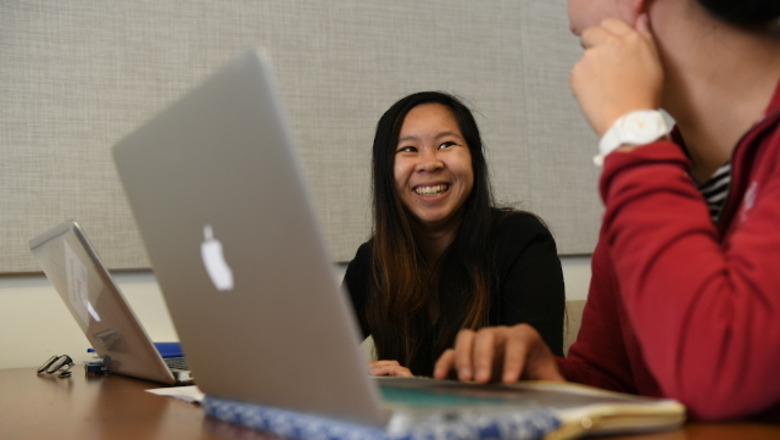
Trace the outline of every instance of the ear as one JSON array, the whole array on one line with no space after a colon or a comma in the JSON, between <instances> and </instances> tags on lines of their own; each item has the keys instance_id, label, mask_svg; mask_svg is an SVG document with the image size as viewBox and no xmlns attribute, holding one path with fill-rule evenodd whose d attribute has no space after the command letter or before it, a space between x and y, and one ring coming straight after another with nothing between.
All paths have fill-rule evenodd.
<instances>
[{"instance_id":1,"label":"ear","mask_svg":"<svg viewBox=\"0 0 780 440\"><path fill-rule=\"evenodd\" d=\"M635 29L638 25L639 21L643 16L646 21L648 12L653 0L631 0L632 4L632 12L634 15L634 20L633 20Z\"/></svg>"}]
</instances>

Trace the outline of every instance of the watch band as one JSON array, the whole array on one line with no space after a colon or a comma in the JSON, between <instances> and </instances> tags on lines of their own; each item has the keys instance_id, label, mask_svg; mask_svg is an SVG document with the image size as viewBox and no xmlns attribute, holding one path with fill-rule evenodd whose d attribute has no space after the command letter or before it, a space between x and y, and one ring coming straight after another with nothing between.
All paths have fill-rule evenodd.
<instances>
[{"instance_id":1,"label":"watch band","mask_svg":"<svg viewBox=\"0 0 780 440\"><path fill-rule=\"evenodd\" d=\"M636 110L623 115L614 122L600 140L598 146L600 153L593 158L595 164L599 166L603 165L604 158L622 145L644 145L652 142L668 134L670 130L662 112L658 110Z\"/></svg>"}]
</instances>

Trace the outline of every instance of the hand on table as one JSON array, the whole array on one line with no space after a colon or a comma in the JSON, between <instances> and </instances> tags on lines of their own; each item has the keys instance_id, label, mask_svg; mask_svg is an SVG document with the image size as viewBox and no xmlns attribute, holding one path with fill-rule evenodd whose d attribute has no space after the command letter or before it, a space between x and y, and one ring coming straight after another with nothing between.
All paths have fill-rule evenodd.
<instances>
[{"instance_id":1,"label":"hand on table","mask_svg":"<svg viewBox=\"0 0 780 440\"><path fill-rule=\"evenodd\" d=\"M388 376L409 377L413 376L409 369L400 365L396 360L380 360L376 361L369 362L369 368L372 375L377 376Z\"/></svg>"},{"instance_id":2,"label":"hand on table","mask_svg":"<svg viewBox=\"0 0 780 440\"><path fill-rule=\"evenodd\" d=\"M437 361L434 370L434 378L445 379L451 370L455 370L458 379L462 381L473 381L479 383L486 383L490 381L500 381L506 383L513 383L521 379L560 381L564 380L558 369L554 356L537 331L528 324L521 324L511 327L502 326L484 328L477 331L469 330L461 330L457 335L454 348L446 350Z\"/></svg>"}]
</instances>

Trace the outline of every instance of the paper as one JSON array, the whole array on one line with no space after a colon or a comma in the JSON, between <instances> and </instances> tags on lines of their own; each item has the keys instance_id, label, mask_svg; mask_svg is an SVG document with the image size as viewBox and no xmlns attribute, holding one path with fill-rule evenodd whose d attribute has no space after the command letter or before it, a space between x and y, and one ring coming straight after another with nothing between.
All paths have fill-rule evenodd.
<instances>
[{"instance_id":1,"label":"paper","mask_svg":"<svg viewBox=\"0 0 780 440\"><path fill-rule=\"evenodd\" d=\"M170 387L151 389L146 390L147 392L158 395L170 397L187 402L200 404L203 399L204 395L194 384L189 386Z\"/></svg>"}]
</instances>

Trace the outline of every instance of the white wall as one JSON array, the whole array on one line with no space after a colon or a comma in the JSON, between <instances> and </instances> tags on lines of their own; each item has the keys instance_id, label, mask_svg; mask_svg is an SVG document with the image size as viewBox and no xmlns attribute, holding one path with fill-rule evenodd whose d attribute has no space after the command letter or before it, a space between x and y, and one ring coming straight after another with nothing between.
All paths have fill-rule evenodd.
<instances>
[{"instance_id":1,"label":"white wall","mask_svg":"<svg viewBox=\"0 0 780 440\"><path fill-rule=\"evenodd\" d=\"M569 70L583 53L577 38L568 31L566 0L500 0L481 3L469 0L346 0L323 2L318 0L84 1L25 0L0 2L0 238L0 273L35 272L38 268L28 249L28 239L71 217L80 222L109 268L141 268L149 266L113 163L110 146L177 97L248 48L261 47L270 54L280 96L323 229L335 261L349 260L371 230L370 151L378 116L402 95L423 90L445 90L460 96L473 109L487 152L496 201L540 215L554 232L561 253L589 253L595 245L603 209L596 190L600 169L590 165L598 138L580 112L569 86Z\"/></svg>"},{"instance_id":2,"label":"white wall","mask_svg":"<svg viewBox=\"0 0 780 440\"><path fill-rule=\"evenodd\" d=\"M68 354L79 363L88 358L86 349L89 345L85 337L46 278L41 275L0 277L0 369L38 366L50 356L56 354ZM156 341L174 341L178 339L153 274L149 272L115 273L114 278L151 338ZM590 257L562 257L567 296L568 300L586 300L590 276ZM343 266L337 269L343 272Z\"/></svg>"}]
</instances>

